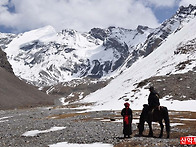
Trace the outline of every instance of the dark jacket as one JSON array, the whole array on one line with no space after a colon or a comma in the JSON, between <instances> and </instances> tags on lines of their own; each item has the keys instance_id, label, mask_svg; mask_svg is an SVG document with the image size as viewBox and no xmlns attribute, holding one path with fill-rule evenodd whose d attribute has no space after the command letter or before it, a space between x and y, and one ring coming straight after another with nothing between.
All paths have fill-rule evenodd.
<instances>
[{"instance_id":1,"label":"dark jacket","mask_svg":"<svg viewBox=\"0 0 196 147\"><path fill-rule=\"evenodd\" d=\"M158 93L154 90L151 90L150 94L148 98L148 103L150 108L152 109L160 105L159 98L160 97Z\"/></svg>"},{"instance_id":2,"label":"dark jacket","mask_svg":"<svg viewBox=\"0 0 196 147\"><path fill-rule=\"evenodd\" d=\"M124 108L123 110L122 108L121 114L123 117L123 133L125 136L125 138L127 134L129 138L132 133L132 110L129 108Z\"/></svg>"},{"instance_id":3,"label":"dark jacket","mask_svg":"<svg viewBox=\"0 0 196 147\"><path fill-rule=\"evenodd\" d=\"M121 114L124 118L126 114L127 115L129 116L130 123L132 123L132 110L129 108L125 109L127 108L123 108L121 112Z\"/></svg>"}]
</instances>

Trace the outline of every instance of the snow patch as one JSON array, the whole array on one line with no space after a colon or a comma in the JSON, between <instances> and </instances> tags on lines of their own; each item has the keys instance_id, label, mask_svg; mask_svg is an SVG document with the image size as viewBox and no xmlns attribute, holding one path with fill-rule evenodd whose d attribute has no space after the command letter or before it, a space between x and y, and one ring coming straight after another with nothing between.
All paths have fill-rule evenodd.
<instances>
[{"instance_id":1,"label":"snow patch","mask_svg":"<svg viewBox=\"0 0 196 147\"><path fill-rule=\"evenodd\" d=\"M172 127L182 125L186 125L183 123L170 123L171 128Z\"/></svg>"},{"instance_id":2,"label":"snow patch","mask_svg":"<svg viewBox=\"0 0 196 147\"><path fill-rule=\"evenodd\" d=\"M27 137L29 137L27 136L33 137L37 135L42 133L46 133L56 131L65 129L67 127L53 127L47 130L45 130L39 131L41 130L36 130L28 131L23 134L21 135Z\"/></svg>"},{"instance_id":3,"label":"snow patch","mask_svg":"<svg viewBox=\"0 0 196 147\"><path fill-rule=\"evenodd\" d=\"M0 124L1 122L5 122L10 121L8 119L14 116L10 116L8 117L1 117L0 120Z\"/></svg>"},{"instance_id":4,"label":"snow patch","mask_svg":"<svg viewBox=\"0 0 196 147\"><path fill-rule=\"evenodd\" d=\"M174 118L176 119L184 121L196 121L196 119L192 119L184 118Z\"/></svg>"},{"instance_id":5,"label":"snow patch","mask_svg":"<svg viewBox=\"0 0 196 147\"><path fill-rule=\"evenodd\" d=\"M64 142L60 142L60 143L49 145L49 147L113 147L113 145L109 144L100 143L86 144L75 144Z\"/></svg>"}]
</instances>

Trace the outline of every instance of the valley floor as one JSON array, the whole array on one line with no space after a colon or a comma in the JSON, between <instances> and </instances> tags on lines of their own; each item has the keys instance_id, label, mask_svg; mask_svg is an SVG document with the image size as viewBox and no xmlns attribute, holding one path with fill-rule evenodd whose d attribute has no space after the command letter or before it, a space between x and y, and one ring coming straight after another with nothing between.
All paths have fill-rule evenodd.
<instances>
[{"instance_id":1,"label":"valley floor","mask_svg":"<svg viewBox=\"0 0 196 147\"><path fill-rule=\"evenodd\" d=\"M96 145L101 147L102 143L105 145L117 147L130 146L130 147L139 146L180 146L180 137L189 136L196 136L196 112L188 112L170 111L170 115L171 129L170 139L166 139L165 128L164 131L164 135L162 139L157 138L160 130L159 126L154 122L153 127L155 138L143 137L137 137L138 131L137 127L136 127L139 120L140 111L133 111L133 133L130 139L124 139L122 132L122 118L120 115L120 111L101 111L87 112L83 110L76 109L40 107L41 108L26 109L8 110L4 110L0 111L0 146L3 147L13 146L26 147L41 147L52 146L59 147L58 143L67 142L66 146L72 145L87 144ZM147 135L148 131L147 125L146 124L144 135Z\"/></svg>"}]
</instances>

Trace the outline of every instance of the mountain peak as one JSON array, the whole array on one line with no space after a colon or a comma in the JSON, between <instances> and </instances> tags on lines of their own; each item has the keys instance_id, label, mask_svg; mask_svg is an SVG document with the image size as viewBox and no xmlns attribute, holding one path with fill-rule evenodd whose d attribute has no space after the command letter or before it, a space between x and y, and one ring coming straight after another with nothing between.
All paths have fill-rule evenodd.
<instances>
[{"instance_id":1,"label":"mountain peak","mask_svg":"<svg viewBox=\"0 0 196 147\"><path fill-rule=\"evenodd\" d=\"M48 35L55 34L57 33L54 27L53 27L49 25L36 29L22 33L19 35L21 36L25 34L31 34L29 35L36 34L37 37L40 37L44 35L44 36ZM31 36L30 38L32 38Z\"/></svg>"},{"instance_id":2,"label":"mountain peak","mask_svg":"<svg viewBox=\"0 0 196 147\"><path fill-rule=\"evenodd\" d=\"M101 40L103 40L107 37L108 31L100 28L94 28L90 30L89 34L96 38L97 38Z\"/></svg>"},{"instance_id":3,"label":"mountain peak","mask_svg":"<svg viewBox=\"0 0 196 147\"><path fill-rule=\"evenodd\" d=\"M179 14L187 16L188 15L194 15L195 17L196 13L196 6L194 6L190 4L188 7L182 6L181 6L177 12L177 15L179 15Z\"/></svg>"}]
</instances>

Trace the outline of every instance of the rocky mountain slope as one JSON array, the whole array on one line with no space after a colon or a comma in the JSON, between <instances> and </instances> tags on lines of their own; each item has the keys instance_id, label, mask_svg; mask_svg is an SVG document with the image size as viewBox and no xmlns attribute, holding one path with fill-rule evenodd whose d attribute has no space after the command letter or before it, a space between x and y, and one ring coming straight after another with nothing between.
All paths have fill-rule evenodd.
<instances>
[{"instance_id":1,"label":"rocky mountain slope","mask_svg":"<svg viewBox=\"0 0 196 147\"><path fill-rule=\"evenodd\" d=\"M13 73L12 68L8 61L7 62L6 54L0 49L0 95L0 110L5 109L12 109L17 108L32 107L46 105L53 105L54 103L54 97L47 95L47 94L37 90L37 88L31 85L27 84L23 81L19 80Z\"/></svg>"},{"instance_id":2,"label":"rocky mountain slope","mask_svg":"<svg viewBox=\"0 0 196 147\"><path fill-rule=\"evenodd\" d=\"M8 61L7 60L6 53L2 51L1 47L0 50L0 67L4 68L5 70L9 72L14 74L13 71L12 67Z\"/></svg>"}]
</instances>

